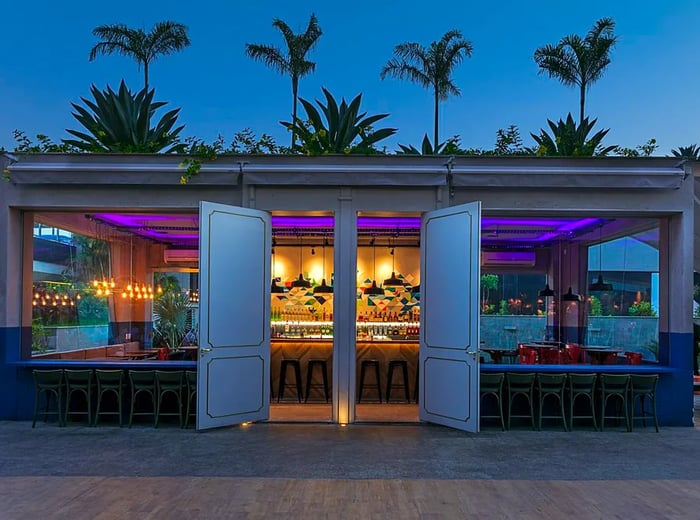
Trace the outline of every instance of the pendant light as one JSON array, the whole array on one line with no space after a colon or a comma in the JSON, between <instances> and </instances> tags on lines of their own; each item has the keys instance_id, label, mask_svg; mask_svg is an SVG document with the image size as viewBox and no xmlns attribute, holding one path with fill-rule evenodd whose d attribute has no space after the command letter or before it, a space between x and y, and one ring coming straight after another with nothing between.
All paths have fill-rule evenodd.
<instances>
[{"instance_id":1,"label":"pendant light","mask_svg":"<svg viewBox=\"0 0 700 520\"><path fill-rule=\"evenodd\" d=\"M604 292L613 290L612 284L604 282L602 275L602 231L603 223L599 227L599 241L598 245L599 251L599 273L596 282L590 284L588 288L589 292Z\"/></svg>"},{"instance_id":2,"label":"pendant light","mask_svg":"<svg viewBox=\"0 0 700 520\"><path fill-rule=\"evenodd\" d=\"M581 302L582 298L580 294L574 293L571 286L569 286L567 293L561 296L561 301L570 302ZM572 270L571 268L572 264L571 262L570 247L567 247L567 255L569 255L569 278L571 278L571 274Z\"/></svg>"},{"instance_id":3,"label":"pendant light","mask_svg":"<svg viewBox=\"0 0 700 520\"><path fill-rule=\"evenodd\" d=\"M373 237L370 241L370 245L372 246L373 254L373 280L371 286L363 289L363 293L366 295L375 296L384 294L384 290L376 285L376 253L375 240Z\"/></svg>"},{"instance_id":4,"label":"pendant light","mask_svg":"<svg viewBox=\"0 0 700 520\"><path fill-rule=\"evenodd\" d=\"M555 292L550 287L548 283L546 283L545 287L541 290L538 293L538 297L543 298L549 297L553 297L555 296Z\"/></svg>"},{"instance_id":5,"label":"pendant light","mask_svg":"<svg viewBox=\"0 0 700 520\"><path fill-rule=\"evenodd\" d=\"M403 281L399 279L395 276L395 242L394 245L391 245L390 254L392 258L392 270L390 278L384 280L383 284L385 287L390 286L403 286Z\"/></svg>"},{"instance_id":6,"label":"pendant light","mask_svg":"<svg viewBox=\"0 0 700 520\"><path fill-rule=\"evenodd\" d=\"M311 284L308 280L304 279L302 271L302 254L303 246L301 236L299 238L300 245L299 243L299 271L300 271L298 279L294 280L291 284L292 288L310 288Z\"/></svg>"},{"instance_id":7,"label":"pendant light","mask_svg":"<svg viewBox=\"0 0 700 520\"><path fill-rule=\"evenodd\" d=\"M315 294L324 293L333 293L333 287L326 284L325 271L325 255L327 240L324 236L324 238L322 249L322 263L323 261L322 270L322 281L321 285L314 287L313 292Z\"/></svg>"}]
</instances>

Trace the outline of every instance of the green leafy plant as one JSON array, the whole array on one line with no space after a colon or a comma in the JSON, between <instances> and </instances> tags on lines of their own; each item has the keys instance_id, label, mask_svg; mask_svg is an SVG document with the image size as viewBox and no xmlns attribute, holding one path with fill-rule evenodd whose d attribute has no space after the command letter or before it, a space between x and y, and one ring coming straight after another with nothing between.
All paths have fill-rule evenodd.
<instances>
[{"instance_id":1,"label":"green leafy plant","mask_svg":"<svg viewBox=\"0 0 700 520\"><path fill-rule=\"evenodd\" d=\"M36 142L29 138L24 131L18 130L13 130L13 137L16 143L14 151L22 153L74 153L78 151L74 146L66 143L55 143L47 136L43 134L36 134Z\"/></svg>"},{"instance_id":2,"label":"green leafy plant","mask_svg":"<svg viewBox=\"0 0 700 520\"><path fill-rule=\"evenodd\" d=\"M434 148L427 135L425 133L421 145L421 149L419 150L412 145L406 145L398 144L400 149L395 153L398 155L441 155L447 143L445 142L438 144L438 146Z\"/></svg>"},{"instance_id":3,"label":"green leafy plant","mask_svg":"<svg viewBox=\"0 0 700 520\"><path fill-rule=\"evenodd\" d=\"M629 307L628 312L629 316L657 316L656 312L651 305L651 303L646 301L643 301L636 303Z\"/></svg>"},{"instance_id":4,"label":"green leafy plant","mask_svg":"<svg viewBox=\"0 0 700 520\"><path fill-rule=\"evenodd\" d=\"M499 276L495 274L483 274L480 279L481 303L482 313L487 314L495 310L495 306L489 304L490 292L498 288Z\"/></svg>"},{"instance_id":5,"label":"green leafy plant","mask_svg":"<svg viewBox=\"0 0 700 520\"><path fill-rule=\"evenodd\" d=\"M700 161L700 147L696 144L692 144L688 146L681 146L676 149L672 149L672 155L679 158L692 160L695 161Z\"/></svg>"},{"instance_id":6,"label":"green leafy plant","mask_svg":"<svg viewBox=\"0 0 700 520\"><path fill-rule=\"evenodd\" d=\"M534 54L534 60L540 68L540 73L548 73L549 77L557 78L563 84L567 86L578 86L580 93L580 121L584 122L586 93L591 84L597 81L610 63L610 53L618 38L614 35L615 21L611 18L602 18L597 21L584 38L574 34L566 36L556 45L546 45L536 50Z\"/></svg>"},{"instance_id":7,"label":"green leafy plant","mask_svg":"<svg viewBox=\"0 0 700 520\"><path fill-rule=\"evenodd\" d=\"M153 306L154 328L154 335L171 349L175 350L179 347L186 332L186 321L189 298L181 292L176 290L165 291L154 300Z\"/></svg>"},{"instance_id":8,"label":"green leafy plant","mask_svg":"<svg viewBox=\"0 0 700 520\"><path fill-rule=\"evenodd\" d=\"M396 128L385 128L374 130L371 125L389 116L382 114L366 116L366 112L360 113L361 93L348 104L343 97L339 105L327 89L323 88L323 92L326 98L326 104L316 99L317 105L322 109L320 113L311 103L304 99L300 100L307 114L308 121L297 119L293 122L281 122L281 124L298 135L301 142L302 151L308 155L339 154L365 154L378 153L374 145L378 142L396 133Z\"/></svg>"},{"instance_id":9,"label":"green leafy plant","mask_svg":"<svg viewBox=\"0 0 700 520\"><path fill-rule=\"evenodd\" d=\"M616 154L626 157L650 157L657 150L659 146L655 138L650 138L647 142L634 148L621 147L617 147L615 151Z\"/></svg>"},{"instance_id":10,"label":"green leafy plant","mask_svg":"<svg viewBox=\"0 0 700 520\"><path fill-rule=\"evenodd\" d=\"M69 129L66 131L80 140L64 140L64 143L85 152L130 153L161 153L183 152L185 144L179 142L179 134L185 125L174 128L180 109L170 110L162 116L155 126L151 127L151 120L157 110L167 104L166 102L153 102L154 90L148 91L144 89L134 95L122 80L117 94L108 86L106 91L100 91L95 85L90 87L95 102L81 98L87 109L77 104L71 104L76 111L73 115L89 133Z\"/></svg>"},{"instance_id":11,"label":"green leafy plant","mask_svg":"<svg viewBox=\"0 0 700 520\"><path fill-rule=\"evenodd\" d=\"M90 51L89 61L93 61L100 54L105 55L116 53L134 58L143 69L144 75L144 89L148 91L149 83L149 65L160 55L167 55L181 50L190 45L186 26L172 21L164 21L156 24L148 34L143 29L132 29L123 24L102 25L95 28L92 34L102 39Z\"/></svg>"},{"instance_id":12,"label":"green leafy plant","mask_svg":"<svg viewBox=\"0 0 700 520\"><path fill-rule=\"evenodd\" d=\"M602 304L599 298L595 296L591 295L590 298L590 307L589 316L602 316L603 313L602 308Z\"/></svg>"},{"instance_id":13,"label":"green leafy plant","mask_svg":"<svg viewBox=\"0 0 700 520\"><path fill-rule=\"evenodd\" d=\"M41 353L48 351L48 333L42 322L40 318L34 318L32 321L32 331L31 329L32 337L32 352Z\"/></svg>"},{"instance_id":14,"label":"green leafy plant","mask_svg":"<svg viewBox=\"0 0 700 520\"><path fill-rule=\"evenodd\" d=\"M506 315L510 314L510 311L508 303L506 300L500 300L498 314L501 315Z\"/></svg>"},{"instance_id":15,"label":"green leafy plant","mask_svg":"<svg viewBox=\"0 0 700 520\"><path fill-rule=\"evenodd\" d=\"M540 135L530 134L539 146L537 154L548 156L605 156L616 149L616 145L604 147L600 144L610 129L601 130L590 137L588 137L598 119L590 121L586 117L578 126L574 121L570 113L565 121L560 119L556 124L550 120L547 121L552 132L551 136L542 128Z\"/></svg>"}]
</instances>

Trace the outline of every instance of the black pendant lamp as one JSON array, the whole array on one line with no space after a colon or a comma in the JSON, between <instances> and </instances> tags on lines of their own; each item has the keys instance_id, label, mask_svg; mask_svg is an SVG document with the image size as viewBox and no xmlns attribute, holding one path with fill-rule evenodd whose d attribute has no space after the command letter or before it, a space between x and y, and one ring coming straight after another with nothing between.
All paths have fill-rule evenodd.
<instances>
[{"instance_id":1,"label":"black pendant lamp","mask_svg":"<svg viewBox=\"0 0 700 520\"><path fill-rule=\"evenodd\" d=\"M541 289L538 293L538 297L543 298L550 297L554 297L555 295L554 289L553 291L548 284L547 282L545 286L542 290Z\"/></svg>"},{"instance_id":2,"label":"black pendant lamp","mask_svg":"<svg viewBox=\"0 0 700 520\"><path fill-rule=\"evenodd\" d=\"M602 275L602 223L599 229L599 241L598 245L599 249L599 274L597 280L593 283L590 284L588 288L589 292L605 292L614 290L612 284L604 282Z\"/></svg>"},{"instance_id":3,"label":"black pendant lamp","mask_svg":"<svg viewBox=\"0 0 700 520\"><path fill-rule=\"evenodd\" d=\"M325 252L327 241L328 240L324 238L322 253L323 257L322 256L323 267L322 265L323 276L321 285L314 287L313 292L315 294L320 294L333 293L333 287L327 285L325 277Z\"/></svg>"},{"instance_id":4,"label":"black pendant lamp","mask_svg":"<svg viewBox=\"0 0 700 520\"><path fill-rule=\"evenodd\" d=\"M291 284L291 288L310 288L311 284L308 280L304 279L302 271L302 253L303 245L301 242L301 238L300 236L299 255L299 269L300 271L298 279L294 280Z\"/></svg>"},{"instance_id":5,"label":"black pendant lamp","mask_svg":"<svg viewBox=\"0 0 700 520\"><path fill-rule=\"evenodd\" d=\"M394 262L395 256L395 248L393 245L390 250L390 254L392 258L392 270L390 278L384 280L383 286L403 286L403 281L397 278L395 274L395 266Z\"/></svg>"},{"instance_id":6,"label":"black pendant lamp","mask_svg":"<svg viewBox=\"0 0 700 520\"><path fill-rule=\"evenodd\" d=\"M376 285L376 255L375 240L373 237L370 242L370 245L372 245L373 251L373 264L374 278L371 286L363 289L363 293L366 295L373 295L375 296L384 294L384 290Z\"/></svg>"},{"instance_id":7,"label":"black pendant lamp","mask_svg":"<svg viewBox=\"0 0 700 520\"><path fill-rule=\"evenodd\" d=\"M566 294L562 295L561 300L567 302L580 302L583 300L582 299L581 295L572 292L572 287L570 286Z\"/></svg>"}]
</instances>

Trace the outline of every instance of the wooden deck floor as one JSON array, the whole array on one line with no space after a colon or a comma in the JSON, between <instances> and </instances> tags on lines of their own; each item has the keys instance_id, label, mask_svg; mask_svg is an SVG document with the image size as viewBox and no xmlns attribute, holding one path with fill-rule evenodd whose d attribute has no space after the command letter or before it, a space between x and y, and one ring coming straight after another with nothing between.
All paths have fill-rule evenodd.
<instances>
[{"instance_id":1,"label":"wooden deck floor","mask_svg":"<svg viewBox=\"0 0 700 520\"><path fill-rule=\"evenodd\" d=\"M275 518L422 519L442 518L449 519L493 518L506 519L598 519L603 518L686 519L697 518L700 501L700 481L559 481L445 480L319 480L240 478L166 477L159 478L51 477L0 477L1 518L10 520L23 518L84 519L140 518L145 519Z\"/></svg>"}]
</instances>

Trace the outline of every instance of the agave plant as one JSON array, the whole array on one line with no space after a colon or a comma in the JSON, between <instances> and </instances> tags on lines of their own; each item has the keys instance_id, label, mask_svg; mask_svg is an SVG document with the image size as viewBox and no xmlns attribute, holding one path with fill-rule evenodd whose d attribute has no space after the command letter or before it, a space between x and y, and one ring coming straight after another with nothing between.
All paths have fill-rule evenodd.
<instances>
[{"instance_id":1,"label":"agave plant","mask_svg":"<svg viewBox=\"0 0 700 520\"><path fill-rule=\"evenodd\" d=\"M692 160L695 161L700 161L700 147L696 144L692 144L688 146L681 146L676 149L672 149L672 155L679 158Z\"/></svg>"},{"instance_id":2,"label":"agave plant","mask_svg":"<svg viewBox=\"0 0 700 520\"><path fill-rule=\"evenodd\" d=\"M398 144L400 150L395 152L398 155L439 155L443 153L448 142L439 143L437 147L434 148L428 137L426 132L422 141L420 151L412 145L405 146L407 145Z\"/></svg>"},{"instance_id":3,"label":"agave plant","mask_svg":"<svg viewBox=\"0 0 700 520\"><path fill-rule=\"evenodd\" d=\"M72 114L89 133L69 129L66 131L80 140L64 140L65 144L73 146L81 151L94 152L150 153L165 152L163 153L183 152L185 145L179 142L179 134L185 125L173 129L180 109L170 110L162 116L155 126L151 127L151 120L157 110L168 103L153 101L154 91L144 89L133 95L122 80L117 94L108 86L106 91L101 91L93 85L90 89L95 102L81 98L87 109L77 104L71 104L76 112Z\"/></svg>"},{"instance_id":4,"label":"agave plant","mask_svg":"<svg viewBox=\"0 0 700 520\"><path fill-rule=\"evenodd\" d=\"M576 125L570 112L565 122L560 119L556 124L550 120L547 121L552 132L551 136L542 128L540 135L530 134L539 146L538 155L553 156L605 156L617 149L616 145L602 147L601 142L610 129L600 130L589 138L589 134L597 121L597 118L591 121L587 118L583 119L580 125Z\"/></svg>"},{"instance_id":5,"label":"agave plant","mask_svg":"<svg viewBox=\"0 0 700 520\"><path fill-rule=\"evenodd\" d=\"M374 130L371 125L382 119L386 118L389 114L380 114L366 117L366 112L360 113L361 93L348 104L343 97L339 105L327 89L323 88L323 92L326 98L326 105L317 99L316 102L321 110L321 114L311 103L304 99L300 99L309 120L303 121L297 118L294 122L281 122L281 124L298 136L301 142L301 148L307 155L319 155L337 153L377 153L374 144L396 133L396 128L385 128ZM325 116L325 123L321 115Z\"/></svg>"}]
</instances>

